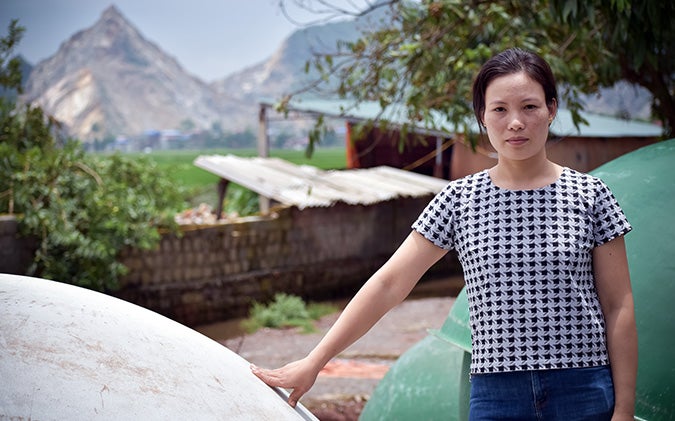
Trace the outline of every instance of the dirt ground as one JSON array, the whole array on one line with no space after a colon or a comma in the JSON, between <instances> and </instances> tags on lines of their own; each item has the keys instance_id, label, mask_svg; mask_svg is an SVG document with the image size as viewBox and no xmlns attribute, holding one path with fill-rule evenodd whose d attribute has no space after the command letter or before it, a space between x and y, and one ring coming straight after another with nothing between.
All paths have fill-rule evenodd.
<instances>
[{"instance_id":1,"label":"dirt ground","mask_svg":"<svg viewBox=\"0 0 675 421\"><path fill-rule=\"evenodd\" d=\"M457 294L463 285L461 278L448 278L419 284L408 299L393 309L378 322L369 332L329 363L320 374L313 388L299 401L322 421L346 421L357 420L365 404L379 382L396 359L428 334L428 329L439 329L445 320ZM263 329L253 334L225 338L219 336L219 328L212 326L198 329L237 353L250 362L262 367L276 367L305 356L321 338L338 317L338 313L323 318L316 323L318 333L304 334L297 329Z\"/></svg>"}]
</instances>

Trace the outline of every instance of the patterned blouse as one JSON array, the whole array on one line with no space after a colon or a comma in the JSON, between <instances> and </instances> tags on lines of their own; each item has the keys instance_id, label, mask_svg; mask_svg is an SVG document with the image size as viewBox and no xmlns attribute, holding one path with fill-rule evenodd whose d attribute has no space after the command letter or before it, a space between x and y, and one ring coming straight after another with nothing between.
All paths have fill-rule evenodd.
<instances>
[{"instance_id":1,"label":"patterned blouse","mask_svg":"<svg viewBox=\"0 0 675 421\"><path fill-rule=\"evenodd\" d=\"M595 287L592 263L593 248L629 232L631 227L610 190L600 179L565 167L560 177L550 185L532 190L506 190L493 184L487 170L453 181L433 199L411 227L439 247L456 250L463 267L469 306L472 346L471 372L475 374L527 370L600 366L608 364L604 319Z\"/></svg>"}]
</instances>

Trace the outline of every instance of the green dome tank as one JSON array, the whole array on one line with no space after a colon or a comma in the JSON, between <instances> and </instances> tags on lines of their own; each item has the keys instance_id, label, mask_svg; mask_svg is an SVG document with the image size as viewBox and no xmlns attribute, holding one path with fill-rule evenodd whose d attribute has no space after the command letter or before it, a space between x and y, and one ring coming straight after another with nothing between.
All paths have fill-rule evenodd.
<instances>
[{"instance_id":1,"label":"green dome tank","mask_svg":"<svg viewBox=\"0 0 675 421\"><path fill-rule=\"evenodd\" d=\"M647 146L611 161L591 172L609 185L634 228L625 238L635 303L639 348L639 363L636 400L636 420L675 420L675 340L675 316L672 310L675 293L675 187L675 138ZM465 291L461 291L441 329L432 332L401 356L378 385L360 416L360 421L389 420L464 420L468 419L470 342L468 307Z\"/></svg>"}]
</instances>

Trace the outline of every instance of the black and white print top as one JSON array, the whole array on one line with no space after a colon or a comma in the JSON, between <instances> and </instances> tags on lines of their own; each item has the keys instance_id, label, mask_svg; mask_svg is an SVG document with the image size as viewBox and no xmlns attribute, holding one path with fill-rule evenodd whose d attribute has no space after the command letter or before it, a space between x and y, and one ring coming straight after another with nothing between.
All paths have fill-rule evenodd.
<instances>
[{"instance_id":1,"label":"black and white print top","mask_svg":"<svg viewBox=\"0 0 675 421\"><path fill-rule=\"evenodd\" d=\"M453 181L433 199L411 227L439 247L456 250L463 268L469 305L472 346L471 372L475 374L512 371L599 366L609 364L605 336L605 324L595 286L592 265L592 249L628 232L631 227L610 190L600 179L565 167L560 177L550 185L532 190L506 190L493 184L487 170Z\"/></svg>"}]
</instances>

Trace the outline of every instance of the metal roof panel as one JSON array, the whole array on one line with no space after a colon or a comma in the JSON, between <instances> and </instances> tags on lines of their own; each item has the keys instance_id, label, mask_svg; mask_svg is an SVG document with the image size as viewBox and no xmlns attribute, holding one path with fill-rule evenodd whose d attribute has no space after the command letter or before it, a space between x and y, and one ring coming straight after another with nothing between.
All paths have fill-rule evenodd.
<instances>
[{"instance_id":1,"label":"metal roof panel","mask_svg":"<svg viewBox=\"0 0 675 421\"><path fill-rule=\"evenodd\" d=\"M299 208L329 206L339 202L356 205L366 205L402 197L417 197L436 194L446 186L449 181L385 166L363 169L341 170L326 171L307 165L300 166L278 158L242 157L231 155L201 155L194 160L195 165L220 177L241 185L259 194L284 204L296 206Z\"/></svg>"}]
</instances>

